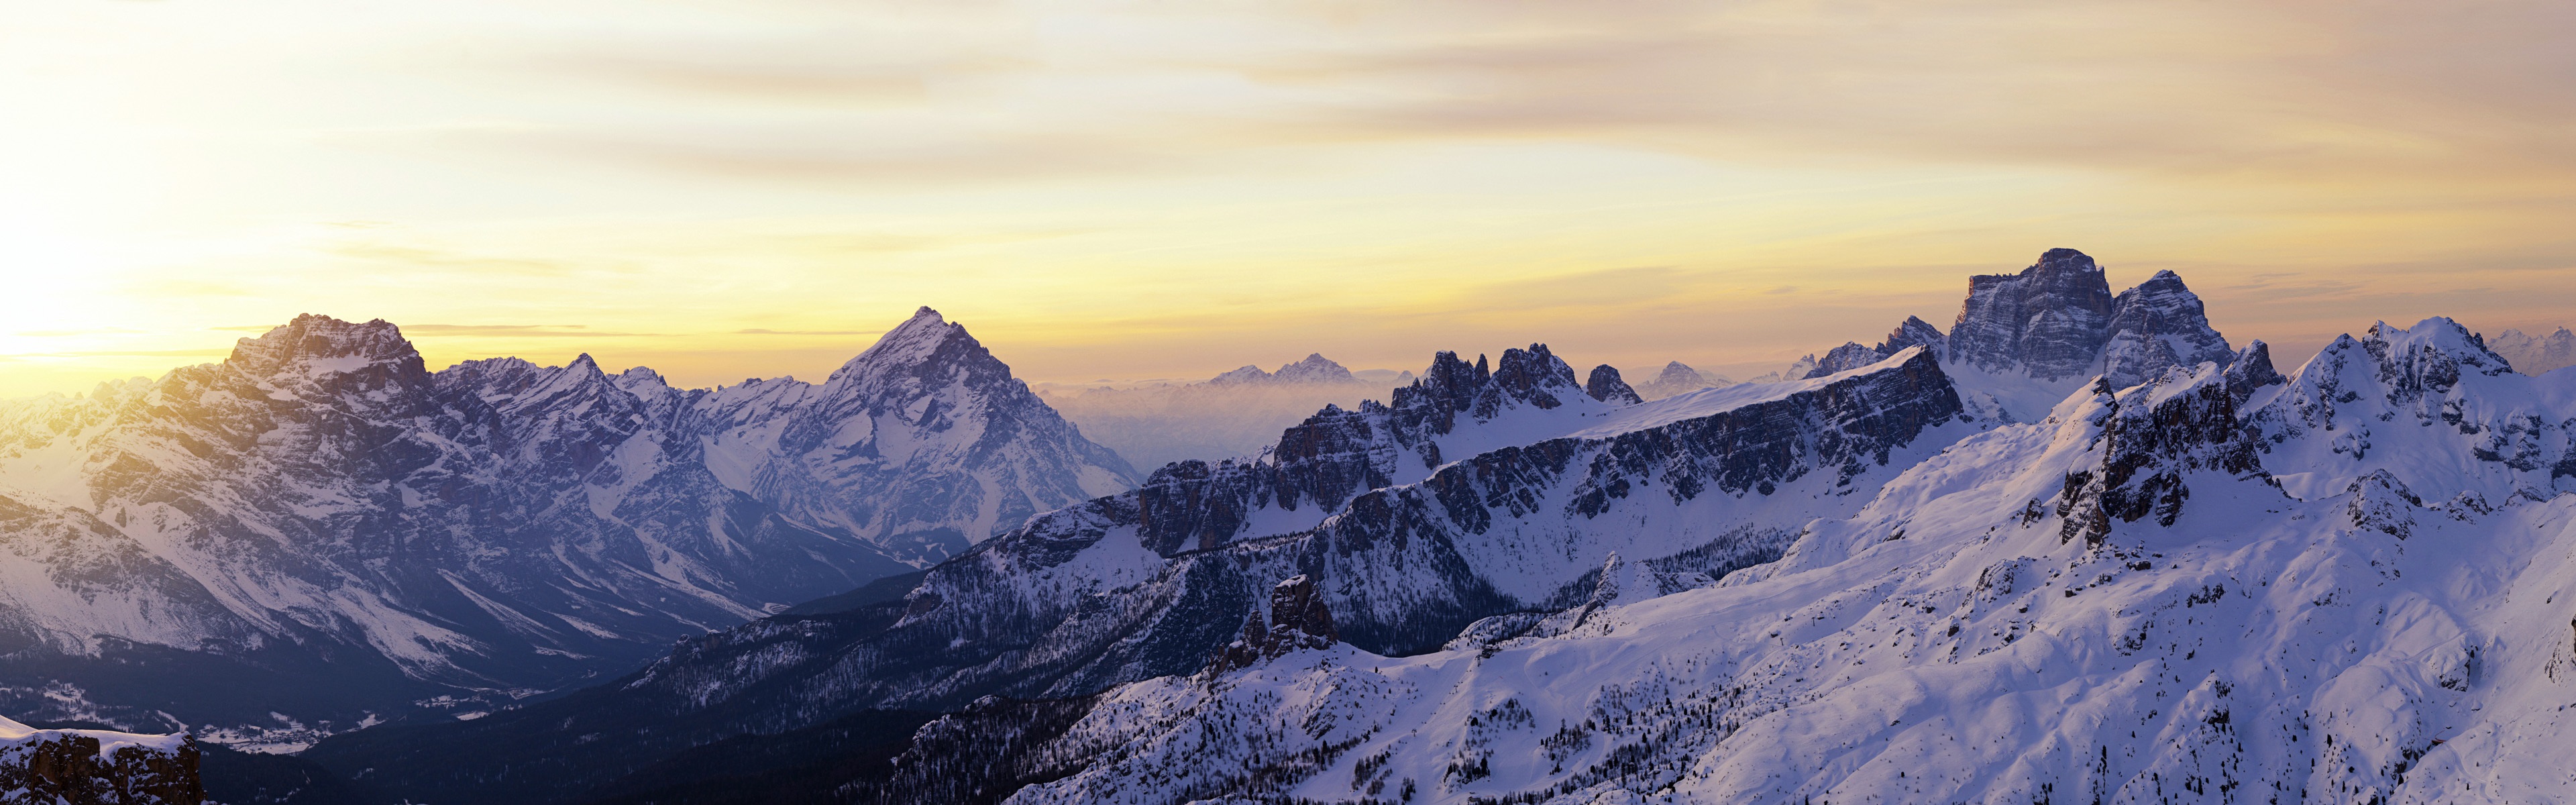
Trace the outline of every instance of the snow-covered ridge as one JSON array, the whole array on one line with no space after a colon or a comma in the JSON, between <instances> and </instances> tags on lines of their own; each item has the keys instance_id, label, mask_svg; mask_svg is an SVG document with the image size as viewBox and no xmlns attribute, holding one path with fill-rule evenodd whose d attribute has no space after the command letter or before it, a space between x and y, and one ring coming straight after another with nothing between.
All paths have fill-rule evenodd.
<instances>
[{"instance_id":1,"label":"snow-covered ridge","mask_svg":"<svg viewBox=\"0 0 2576 805\"><path fill-rule=\"evenodd\" d=\"M1712 415L1749 405L1783 399L1794 394L1811 391L1864 374L1900 365L1926 350L1923 346L1904 348L1888 356L1848 370L1791 381L1738 384L1690 391L1612 412L1600 423L1566 434L1578 438L1601 438Z\"/></svg>"},{"instance_id":2,"label":"snow-covered ridge","mask_svg":"<svg viewBox=\"0 0 2576 805\"><path fill-rule=\"evenodd\" d=\"M1811 523L1785 557L1712 586L1583 604L1580 624L1466 641L1446 652L1394 659L1344 647L1298 651L1212 679L1164 678L1108 693L1034 756L1080 747L1086 753L1010 802L1155 803L1164 791L1354 802L1413 792L1412 802L2244 802L2533 802L2569 800L2567 685L2576 682L2576 636L2561 598L2576 592L2576 480L2557 473L2576 403L2564 381L2512 374L2464 328L2438 319L2341 340L2284 380L2240 361L2166 370L2137 388L2079 388L2037 421L1973 434L1897 476L1860 511Z\"/></svg>"}]
</instances>

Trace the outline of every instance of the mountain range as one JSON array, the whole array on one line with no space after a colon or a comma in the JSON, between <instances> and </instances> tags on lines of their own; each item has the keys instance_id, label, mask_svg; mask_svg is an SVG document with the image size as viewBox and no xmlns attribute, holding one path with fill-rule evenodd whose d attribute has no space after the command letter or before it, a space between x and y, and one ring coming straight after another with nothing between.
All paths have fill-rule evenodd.
<instances>
[{"instance_id":1,"label":"mountain range","mask_svg":"<svg viewBox=\"0 0 2576 805\"><path fill-rule=\"evenodd\" d=\"M2021 273L1977 277L1950 332L1910 318L1879 344L1832 351L1840 367L1802 379L1704 389L1645 403L1606 365L1585 378L1541 344L1470 363L1445 352L1388 402L1325 408L1253 460L1168 464L1136 490L1057 511L925 572L706 637L615 683L467 723L367 731L328 740L307 757L430 801L728 801L719 789L848 801L1607 801L1692 787L1721 802L1879 794L1895 801L2021 801L2121 780L2139 798L2184 754L2210 751L2177 738L2121 742L2125 771L2077 762L2049 736L2091 721L2032 708L1976 713L1989 689L1963 680L2014 682L2066 650L2131 659L2041 679L2080 688L2119 679L2150 703L2188 691L2139 686L2153 669L2203 661L2180 627L2148 658L2155 630L2138 595L2230 602L2185 556L2245 557L2183 537L2259 513L2308 520L2415 493L2370 492L2354 439L2397 415L2351 408L2361 377L2383 398L2419 406L2432 380L2508 374L2504 363L2447 320L2343 341L2294 376L2280 375L2261 341L2233 350L2179 277L2166 272L2116 295L2089 256L2054 249ZM2460 499L2459 512L2554 499L2557 425L2522 448L2499 433L2537 433L2529 417L2491 412L2467 435L2423 442L2460 472L2521 474ZM1956 685L1930 734L1977 725L2000 744L1947 765L1965 775L1889 784L1859 769L1895 749L1857 748L1907 722L1905 685L1937 670ZM696 769L717 748L802 759L779 789ZM834 766L794 748L820 735L887 763ZM1741 762L1720 751L1735 731L1771 729ZM2149 704L2148 734L2178 730L2176 710ZM2212 779L2177 775L2172 791L2214 790ZM2437 416L2406 421L2444 434L2466 427ZM2041 626L2075 638L2022 644ZM1846 714L1887 712L1877 728Z\"/></svg>"},{"instance_id":2,"label":"mountain range","mask_svg":"<svg viewBox=\"0 0 2576 805\"><path fill-rule=\"evenodd\" d=\"M647 368L607 375L587 355L559 368L508 358L469 362L432 373L395 325L308 315L237 346L225 361L0 408L0 674L0 698L22 717L94 719L197 733L229 744L293 748L323 734L425 711L466 718L509 701L622 673L683 639L944 560L1041 512L1133 486L1133 468L1059 418L965 331L926 307L818 384L774 378L717 389L675 389Z\"/></svg>"},{"instance_id":3,"label":"mountain range","mask_svg":"<svg viewBox=\"0 0 2576 805\"><path fill-rule=\"evenodd\" d=\"M1762 382L1669 391L1690 380L1667 368L1633 387L1615 367L1580 370L1542 343L1475 357L1444 351L1385 398L1326 405L1250 452L1166 463L1129 485L1009 517L941 506L964 537L744 490L780 523L868 547L879 568L763 617L665 640L622 675L558 695L413 709L393 723L334 733L292 759L375 802L456 803L2552 802L2576 799L2567 769L2569 687L2576 683L2576 376L2520 364L2452 319L2371 325L2283 374L2264 343L2223 338L2182 277L2165 271L2114 293L2101 265L2068 248L2017 272L1976 276L1948 330L1910 316L1873 345L1853 341ZM963 378L981 348L923 348L918 332L865 353L818 390L887 401L870 437L781 437L738 455L841 468L865 438L1007 429L1018 480L1120 469L1038 406L958 403L1018 399L1016 382L843 384L843 375ZM897 485L894 475L850 485L841 500ZM131 532L103 503L76 512Z\"/></svg>"}]
</instances>

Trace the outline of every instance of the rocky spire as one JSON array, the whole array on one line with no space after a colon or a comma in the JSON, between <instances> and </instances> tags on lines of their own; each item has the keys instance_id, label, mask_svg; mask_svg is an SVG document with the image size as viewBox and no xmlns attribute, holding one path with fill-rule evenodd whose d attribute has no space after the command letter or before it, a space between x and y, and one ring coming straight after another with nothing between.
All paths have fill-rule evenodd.
<instances>
[{"instance_id":1,"label":"rocky spire","mask_svg":"<svg viewBox=\"0 0 2576 805\"><path fill-rule=\"evenodd\" d=\"M1883 357L1891 356L1908 347L1917 346L1927 347L1937 357L1944 354L1947 338L1939 328L1917 317L1910 316L1875 347L1875 351Z\"/></svg>"},{"instance_id":2,"label":"rocky spire","mask_svg":"<svg viewBox=\"0 0 2576 805\"><path fill-rule=\"evenodd\" d=\"M1529 404L1541 409L1553 409L1563 404L1560 393L1581 391L1583 387L1576 379L1570 366L1552 354L1546 345L1533 343L1526 349L1507 349L1490 377L1490 383L1480 393L1471 412L1480 419L1489 418L1514 403Z\"/></svg>"},{"instance_id":3,"label":"rocky spire","mask_svg":"<svg viewBox=\"0 0 2576 805\"><path fill-rule=\"evenodd\" d=\"M1584 387L1585 393L1593 399L1607 402L1633 404L1643 401L1634 389L1624 382L1616 368L1605 364L1597 366L1590 372Z\"/></svg>"}]
</instances>

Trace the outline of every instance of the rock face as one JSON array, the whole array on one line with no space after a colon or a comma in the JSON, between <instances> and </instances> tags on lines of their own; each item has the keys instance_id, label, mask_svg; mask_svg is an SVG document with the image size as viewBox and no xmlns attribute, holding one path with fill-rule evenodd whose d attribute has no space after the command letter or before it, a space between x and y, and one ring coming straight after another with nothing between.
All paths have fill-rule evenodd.
<instances>
[{"instance_id":1,"label":"rock face","mask_svg":"<svg viewBox=\"0 0 2576 805\"><path fill-rule=\"evenodd\" d=\"M2112 318L2113 299L2101 268L2089 257L2076 250L2060 248L2045 251L2038 262L2015 275L1979 275L1970 279L1969 295L1948 336L1949 359L1997 373L2020 370L2037 379L2049 381L2088 376L2096 371Z\"/></svg>"},{"instance_id":2,"label":"rock face","mask_svg":"<svg viewBox=\"0 0 2576 805\"><path fill-rule=\"evenodd\" d=\"M2486 340L2492 350L2509 361L2516 370L2528 375L2537 375L2576 364L2576 335L2563 326L2546 336L2534 337L2513 329L2506 330Z\"/></svg>"},{"instance_id":3,"label":"rock face","mask_svg":"<svg viewBox=\"0 0 2576 805\"><path fill-rule=\"evenodd\" d=\"M199 752L186 734L144 735L92 730L40 730L0 717L0 802L54 805L197 805L205 800L198 772Z\"/></svg>"},{"instance_id":4,"label":"rock face","mask_svg":"<svg viewBox=\"0 0 2576 805\"><path fill-rule=\"evenodd\" d=\"M1277 633L1285 605L1291 630L1312 635L1327 620L1341 641L1396 655L1435 649L1480 620L1503 617L1484 632L1513 632L1512 614L1596 594L1598 570L1611 555L1645 557L1630 584L1656 591L1694 586L1776 556L1802 522L1866 502L1861 492L1964 430L1958 400L1931 354L1918 349L1874 372L1843 378L1706 390L1654 403L1610 409L1582 394L1566 365L1537 345L1508 352L1491 372L1445 353L1390 405L1324 413L1288 433L1264 463L1166 466L1139 490L1055 512L931 571L901 597L830 615L776 618L697 640L614 688L431 732L351 735L316 748L311 756L335 767L366 768L449 798L481 796L482 767L392 769L393 761L446 741L541 742L567 728L602 734L584 749L650 758L641 747L683 735L618 726L625 714L651 713L704 726L702 736L787 729L861 708L954 708L993 694L1029 698L1081 696L1139 678L1198 672L1230 643L1254 644L1242 626L1270 602L1261 634ZM1471 453L1461 447L1504 429L1520 443ZM1274 580L1304 577L1283 593Z\"/></svg>"},{"instance_id":5,"label":"rock face","mask_svg":"<svg viewBox=\"0 0 2576 805\"><path fill-rule=\"evenodd\" d=\"M394 325L307 316L240 345L224 363L178 369L159 380L106 385L87 398L22 401L0 413L0 574L0 677L33 687L0 689L0 699L36 707L45 679L75 681L108 717L157 721L162 710L230 742L262 738L222 726L250 722L279 727L274 711L315 730L399 712L414 700L552 688L617 671L681 638L936 561L1044 510L1126 488L1132 469L1067 426L960 327L925 309L817 386L782 378L714 390L675 390L647 369L605 375L586 355L563 368L495 358L431 373ZM148 660L173 671L139 676L101 670Z\"/></svg>"}]
</instances>

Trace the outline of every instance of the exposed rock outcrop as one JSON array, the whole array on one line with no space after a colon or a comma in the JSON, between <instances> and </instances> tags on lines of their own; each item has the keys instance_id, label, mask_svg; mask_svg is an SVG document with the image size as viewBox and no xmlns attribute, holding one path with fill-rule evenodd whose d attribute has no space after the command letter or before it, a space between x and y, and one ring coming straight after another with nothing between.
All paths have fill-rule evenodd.
<instances>
[{"instance_id":1,"label":"exposed rock outcrop","mask_svg":"<svg viewBox=\"0 0 2576 805\"><path fill-rule=\"evenodd\" d=\"M0 717L0 803L42 805L198 805L205 800L199 772L199 753L192 738L184 734L144 735L94 730L40 730Z\"/></svg>"},{"instance_id":2,"label":"exposed rock outcrop","mask_svg":"<svg viewBox=\"0 0 2576 805\"><path fill-rule=\"evenodd\" d=\"M1311 577L1301 574L1278 582L1272 589L1269 606L1270 618L1266 623L1261 613L1255 612L1247 617L1241 638L1219 650L1204 673L1210 675L1247 667L1298 649L1327 647L1339 639L1329 609Z\"/></svg>"}]
</instances>

